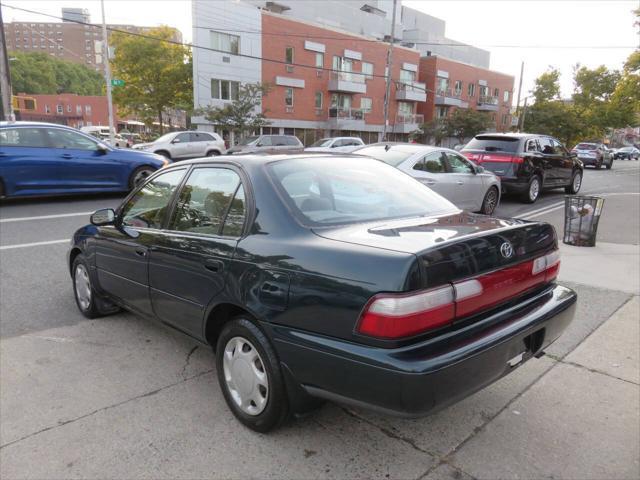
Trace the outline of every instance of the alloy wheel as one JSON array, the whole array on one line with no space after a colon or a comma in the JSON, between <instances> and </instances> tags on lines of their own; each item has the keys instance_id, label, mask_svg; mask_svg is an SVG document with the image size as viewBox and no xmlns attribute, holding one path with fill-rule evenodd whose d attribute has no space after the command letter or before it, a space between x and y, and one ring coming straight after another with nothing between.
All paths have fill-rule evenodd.
<instances>
[{"instance_id":1,"label":"alloy wheel","mask_svg":"<svg viewBox=\"0 0 640 480\"><path fill-rule=\"evenodd\" d=\"M579 191L581 186L582 176L580 173L576 173L573 180L573 191L577 193Z\"/></svg>"},{"instance_id":2,"label":"alloy wheel","mask_svg":"<svg viewBox=\"0 0 640 480\"><path fill-rule=\"evenodd\" d=\"M246 414L254 416L258 415L265 409L269 396L269 382L262 358L254 345L245 338L237 336L230 339L226 344L223 355L223 365L225 382L233 402Z\"/></svg>"},{"instance_id":3,"label":"alloy wheel","mask_svg":"<svg viewBox=\"0 0 640 480\"><path fill-rule=\"evenodd\" d=\"M81 263L76 266L74 277L76 298L82 310L88 310L91 302L91 285L88 273L85 266Z\"/></svg>"},{"instance_id":4,"label":"alloy wheel","mask_svg":"<svg viewBox=\"0 0 640 480\"><path fill-rule=\"evenodd\" d=\"M540 192L540 183L538 178L534 177L531 182L529 190L529 198L531 201L535 201L538 197Z\"/></svg>"},{"instance_id":5,"label":"alloy wheel","mask_svg":"<svg viewBox=\"0 0 640 480\"><path fill-rule=\"evenodd\" d=\"M153 172L151 169L142 169L137 172L136 173L133 179L134 188L135 187L136 187L146 180Z\"/></svg>"},{"instance_id":6,"label":"alloy wheel","mask_svg":"<svg viewBox=\"0 0 640 480\"><path fill-rule=\"evenodd\" d=\"M485 202L484 214L489 215L493 214L497 205L498 195L496 189L493 187L489 189L486 195Z\"/></svg>"}]
</instances>

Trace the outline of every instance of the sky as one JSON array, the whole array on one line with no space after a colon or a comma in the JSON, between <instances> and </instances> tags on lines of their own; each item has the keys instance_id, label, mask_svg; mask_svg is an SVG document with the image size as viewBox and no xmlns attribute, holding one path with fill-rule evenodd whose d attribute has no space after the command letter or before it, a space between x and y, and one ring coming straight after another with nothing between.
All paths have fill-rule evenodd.
<instances>
[{"instance_id":1,"label":"sky","mask_svg":"<svg viewBox=\"0 0 640 480\"><path fill-rule=\"evenodd\" d=\"M577 63L592 68L601 65L620 70L626 58L640 43L638 28L633 26L632 10L640 6L640 0L404 0L403 4L446 21L446 35L450 38L484 48L491 52L491 69L515 76L517 90L521 62L525 62L522 96L529 95L536 77L552 66L561 72L561 89L563 97L569 97L573 91L572 72ZM106 22L111 23L126 23L150 26L165 24L181 29L185 42L191 41L191 0L105 0ZM100 0L0 0L4 4L59 16L61 6L86 8L90 10L92 22L101 21ZM39 15L3 8L4 21L55 21Z\"/></svg>"}]
</instances>

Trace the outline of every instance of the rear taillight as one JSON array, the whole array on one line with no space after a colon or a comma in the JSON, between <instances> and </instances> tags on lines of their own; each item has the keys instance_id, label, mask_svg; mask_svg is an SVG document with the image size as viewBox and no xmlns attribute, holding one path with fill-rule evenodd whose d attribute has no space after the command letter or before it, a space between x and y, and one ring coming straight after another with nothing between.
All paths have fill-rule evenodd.
<instances>
[{"instance_id":1,"label":"rear taillight","mask_svg":"<svg viewBox=\"0 0 640 480\"><path fill-rule=\"evenodd\" d=\"M557 277L560 264L559 252L555 250L547 255L467 280L454 283L450 286L409 294L381 294L373 297L363 311L357 329L360 334L386 339L394 339L407 337L432 330L452 323L457 318L464 318L502 303L536 286L553 281Z\"/></svg>"},{"instance_id":2,"label":"rear taillight","mask_svg":"<svg viewBox=\"0 0 640 480\"><path fill-rule=\"evenodd\" d=\"M407 337L451 323L454 319L455 309L452 286L448 286L440 288L421 292L414 294L396 295L390 294L375 295L365 308L358 325L358 331L362 334L387 339Z\"/></svg>"}]
</instances>

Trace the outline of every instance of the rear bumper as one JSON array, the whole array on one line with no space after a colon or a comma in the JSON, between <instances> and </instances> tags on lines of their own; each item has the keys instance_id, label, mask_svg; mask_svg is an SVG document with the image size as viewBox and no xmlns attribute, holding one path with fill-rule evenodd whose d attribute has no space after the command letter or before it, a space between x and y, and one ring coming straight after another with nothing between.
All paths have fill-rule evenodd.
<instances>
[{"instance_id":1,"label":"rear bumper","mask_svg":"<svg viewBox=\"0 0 640 480\"><path fill-rule=\"evenodd\" d=\"M581 162L585 165L595 165L599 163L599 162L598 158L590 157L578 157ZM601 161L604 162L604 160Z\"/></svg>"},{"instance_id":2,"label":"rear bumper","mask_svg":"<svg viewBox=\"0 0 640 480\"><path fill-rule=\"evenodd\" d=\"M502 193L511 193L522 194L527 192L529 187L528 178L526 181L522 178L517 178L501 177Z\"/></svg>"},{"instance_id":3,"label":"rear bumper","mask_svg":"<svg viewBox=\"0 0 640 480\"><path fill-rule=\"evenodd\" d=\"M573 319L577 295L569 288L553 285L526 300L472 324L435 338L397 349L386 349L359 345L273 325L272 335L282 363L296 383L313 396L364 407L403 417L419 417L436 411L464 398L501 378L541 351L558 338ZM522 360L513 366L508 363L522 354Z\"/></svg>"}]
</instances>

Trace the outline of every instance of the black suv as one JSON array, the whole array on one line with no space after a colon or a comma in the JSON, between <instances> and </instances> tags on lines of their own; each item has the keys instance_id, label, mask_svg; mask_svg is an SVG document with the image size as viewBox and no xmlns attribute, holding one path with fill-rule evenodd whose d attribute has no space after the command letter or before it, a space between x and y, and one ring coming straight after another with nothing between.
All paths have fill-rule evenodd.
<instances>
[{"instance_id":1,"label":"black suv","mask_svg":"<svg viewBox=\"0 0 640 480\"><path fill-rule=\"evenodd\" d=\"M503 193L518 193L525 203L535 203L543 189L562 188L569 194L576 194L581 188L584 166L575 154L570 153L556 138L543 135L519 133L505 134L494 133L478 135L469 142L461 152L470 160L492 172L501 178Z\"/></svg>"}]
</instances>

